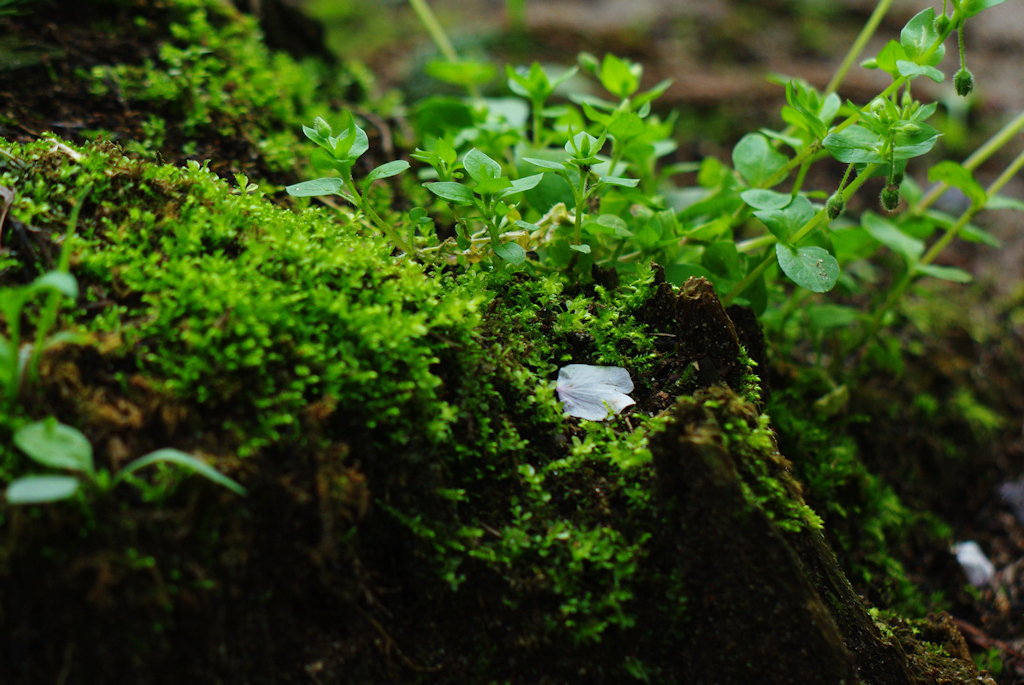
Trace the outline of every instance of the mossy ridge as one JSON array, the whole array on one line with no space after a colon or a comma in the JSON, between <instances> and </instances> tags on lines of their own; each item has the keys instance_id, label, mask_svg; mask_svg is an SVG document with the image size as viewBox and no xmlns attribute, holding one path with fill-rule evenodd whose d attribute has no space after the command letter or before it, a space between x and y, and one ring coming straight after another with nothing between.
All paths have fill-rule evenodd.
<instances>
[{"instance_id":1,"label":"mossy ridge","mask_svg":"<svg viewBox=\"0 0 1024 685\"><path fill-rule=\"evenodd\" d=\"M624 287L622 302L603 290L595 300L563 297L550 279L522 280L504 274L428 275L418 265L389 258L389 248L311 209L297 216L229 187L200 164L182 170L130 160L108 143L77 147L41 141L4 147L17 162L3 161L3 182L20 190L13 216L31 215L37 227L59 232L71 195L91 186L72 250L84 306L63 319L90 329L97 344L81 353L68 349L49 360L37 412L53 411L101 441L100 460L116 461L115 443L132 452L147 439L137 434L162 423L157 434L185 449L199 449L222 469L277 492L251 500L320 529L322 537L300 536L323 560L362 559L370 565L381 552L370 541L386 534L403 553L434 559L433 568L409 571L424 598L448 596L469 575L499 582L501 601L528 613L543 607L548 620L525 626L515 640L579 644L600 640L605 630L631 628L634 586L653 584L658 576L640 570L656 514L649 504L649 419L580 426L570 443L559 443L561 418L550 377L562 361L637 352L637 370L652 366L649 338L624 308L643 300L645 285ZM223 585L221 563L180 551L171 559L133 507L82 504L81 512L96 521L90 538L100 549L117 549L123 524L137 531L132 549L160 574L179 577L182 556L197 566L212 592ZM175 408L173 420L142 411L144 420L118 424L83 410L67 393L89 391ZM520 316L521 299L536 299L545 292L561 334L552 345L542 327L523 326L503 340L501 329ZM162 472L151 479L160 507L192 509L197 500L181 503L177 479ZM211 541L225 538L223 512L190 533ZM43 549L61 548L59 531L73 522L62 518L41 540ZM511 282L523 292L481 312L482 305ZM257 543L251 533L230 533L232 556ZM21 261L7 277L31 279L39 267ZM136 588L134 609L147 613L147 593ZM42 251L55 252L56 237L41 240ZM335 580L353 594L358 580ZM586 336L596 322L607 328L598 336ZM285 492L266 479L286 478ZM574 353L569 340L589 341ZM15 459L9 478L26 465ZM28 564L24 548L11 554ZM294 565L294 551L279 551Z\"/></svg>"}]
</instances>

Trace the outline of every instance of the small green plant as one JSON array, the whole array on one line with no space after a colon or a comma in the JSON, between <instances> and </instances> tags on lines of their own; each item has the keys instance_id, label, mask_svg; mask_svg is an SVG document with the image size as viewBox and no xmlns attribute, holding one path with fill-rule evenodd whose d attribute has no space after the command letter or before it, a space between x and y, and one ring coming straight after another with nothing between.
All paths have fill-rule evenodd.
<instances>
[{"instance_id":1,"label":"small green plant","mask_svg":"<svg viewBox=\"0 0 1024 685\"><path fill-rule=\"evenodd\" d=\"M77 280L69 273L70 251L66 246L73 240L81 207L90 190L87 186L77 197L70 216L59 263L57 269L42 275L26 286L9 287L0 289L0 309L8 328L8 337L0 336L0 386L3 392L0 408L6 410L2 415L10 415L14 410L24 383L36 380L40 356L44 350L82 337L69 332L63 332L51 335L63 296L74 299L78 296ZM46 303L36 324L34 344L21 345L21 326L25 307L37 296L46 296Z\"/></svg>"},{"instance_id":2,"label":"small green plant","mask_svg":"<svg viewBox=\"0 0 1024 685\"><path fill-rule=\"evenodd\" d=\"M642 66L614 56L579 55L579 65L552 77L539 64L506 70L509 90L524 99L525 110L479 97L473 80L469 101L430 97L413 108L426 144L411 156L433 168L422 172L426 187L445 203L457 237L440 242L432 231L416 232L432 222L430 207L409 212L407 239L370 210L350 179L351 154L345 146L337 159L314 155L314 166L336 166L344 179L311 181L288 189L306 194L342 193L405 253L469 268L485 259L482 246L511 266L532 272L562 270L574 279L585 278L593 264L628 274L652 260L664 266L667 278L677 285L694 275L710 279L724 304L747 304L771 326L782 326L810 297L836 289L852 294L876 287L858 265L878 259L886 249L903 260L889 286L876 294L869 312L834 305L815 309L825 317L811 327L843 336L842 352L856 352L876 334L891 309L915 279L930 277L962 283L971 280L966 271L933 263L955 237L997 246L999 242L970 222L980 210L1023 206L997 193L1024 164L1021 155L986 189L973 178L972 171L1024 127L1024 113L962 164L948 159L933 164L924 176L938 186L924 194L907 164L932 150L942 134L928 122L937 105L918 101L911 85L920 76L941 83L945 40L956 30L962 59L954 88L965 96L974 83L964 64L963 34L968 19L1003 0L955 0L951 17L927 7L909 20L898 37L861 65L888 73L892 82L864 106L842 101L835 92L891 3L883 0L824 92L796 78L785 82L784 130L763 129L742 137L732 150L731 167L711 157L696 165L658 165L658 160L673 150L672 119L661 121L650 106L670 85L665 81L641 93ZM593 75L614 99L570 93L568 105L548 105L557 86L570 84L579 71ZM826 193L802 187L812 165L831 159L847 165L841 183ZM845 216L849 199L872 178L882 178L878 213L867 211L852 219ZM942 190L953 186L970 198L970 207L957 218L931 208ZM673 174L697 170L697 186L677 189L667 181ZM374 169L363 183L406 168L404 161ZM466 67L451 50L442 50L454 69ZM346 112L347 140L360 131ZM330 147L333 139L320 135L318 145Z\"/></svg>"},{"instance_id":3,"label":"small green plant","mask_svg":"<svg viewBox=\"0 0 1024 685\"><path fill-rule=\"evenodd\" d=\"M69 471L76 475L33 475L16 478L7 488L6 497L8 504L36 504L57 501L71 497L84 482L99 492L109 491L127 476L144 467L160 462L175 464L186 468L240 495L246 495L245 488L194 457L177 450L166 448L158 450L137 459L112 475L106 469L95 470L91 444L81 432L51 418L28 424L15 431L13 438L14 444L31 459L41 465L54 469Z\"/></svg>"},{"instance_id":4,"label":"small green plant","mask_svg":"<svg viewBox=\"0 0 1024 685\"><path fill-rule=\"evenodd\" d=\"M368 139L364 130L358 126L350 113L346 112L346 121L341 134L334 135L331 125L321 118L316 118L313 127L302 126L304 134L320 147L312 156L312 165L319 170L334 170L341 176L323 178L291 185L286 188L289 195L296 197L318 197L330 195L340 196L358 209L401 250L409 255L414 254L414 249L386 222L374 210L366 196L372 182L397 175L409 168L409 163L401 160L386 163L375 168L356 186L352 174L352 168L359 157L369 149Z\"/></svg>"}]
</instances>

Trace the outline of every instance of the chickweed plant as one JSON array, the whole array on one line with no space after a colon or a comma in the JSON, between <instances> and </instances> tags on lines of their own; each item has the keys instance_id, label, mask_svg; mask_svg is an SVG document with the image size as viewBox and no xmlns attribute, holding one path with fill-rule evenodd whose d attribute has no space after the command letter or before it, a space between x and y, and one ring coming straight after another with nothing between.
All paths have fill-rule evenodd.
<instances>
[{"instance_id":1,"label":"chickweed plant","mask_svg":"<svg viewBox=\"0 0 1024 685\"><path fill-rule=\"evenodd\" d=\"M875 56L860 65L889 73L892 82L868 103L845 102L835 93L892 2L881 0L830 84L822 92L800 79L785 80L784 130L762 129L743 136L732 150L731 166L709 156L698 164L659 164L674 149L673 116L663 119L650 106L670 86L667 81L641 91L642 66L614 56L579 55L578 66L554 77L539 65L506 69L508 87L519 99L479 97L484 70L479 63L460 61L445 39L446 66L430 73L469 90L469 98L429 97L410 108L424 142L410 157L424 164L416 173L439 203L410 209L395 226L382 220L366 199L375 182L411 168L404 160L379 165L358 183L352 177L353 162L367 150L366 134L351 114L343 113L339 135L320 117L303 131L321 148L313 153L313 167L336 170L339 175L287 187L294 196L338 195L356 207L365 223L387 236L403 257L451 267L520 269L530 273L562 272L570 282L587 278L592 266L612 267L626 276L653 261L663 266L669 280L677 285L694 275L710 279L724 304L747 304L770 325L781 326L813 295L839 289L845 294L873 294L870 312L839 305L805 307L812 327L844 331L843 353L856 352L877 333L900 296L920 277L966 283L972 278L966 271L934 263L956 237L997 247L999 241L970 222L983 209L1024 209L1024 204L998 193L1024 163L1020 155L986 189L973 176L974 170L1024 128L1023 112L964 162L945 160L908 173L909 162L930 152L942 134L928 122L938 105L917 100L912 81L922 77L941 83L946 77L938 68L951 33L958 35L961 66L954 80L957 93L966 97L975 85L964 63L963 34L972 17L1004 0L954 0L937 16L932 6L921 11ZM850 199L869 178L884 179L878 209L854 218L844 215ZM869 291L871 264L885 248L899 257L898 273L883 292ZM567 104L549 104L557 86L570 86L579 70L596 78L610 97L569 93ZM837 188L804 188L810 166L831 160L847 165ZM957 217L933 208L934 201L951 186L969 198L970 206ZM679 173L696 171L696 187L676 187L669 180ZM914 175L935 184L925 193ZM435 222L452 230L434 231Z\"/></svg>"}]
</instances>

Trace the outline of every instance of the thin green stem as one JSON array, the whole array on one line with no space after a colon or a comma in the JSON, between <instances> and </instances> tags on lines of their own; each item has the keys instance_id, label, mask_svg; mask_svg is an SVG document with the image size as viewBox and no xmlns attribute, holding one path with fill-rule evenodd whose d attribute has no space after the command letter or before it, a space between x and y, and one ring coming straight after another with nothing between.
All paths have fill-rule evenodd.
<instances>
[{"instance_id":1,"label":"thin green stem","mask_svg":"<svg viewBox=\"0 0 1024 685\"><path fill-rule=\"evenodd\" d=\"M506 0L506 13L509 23L510 30L514 32L523 32L526 27L526 0Z\"/></svg>"},{"instance_id":2,"label":"thin green stem","mask_svg":"<svg viewBox=\"0 0 1024 685\"><path fill-rule=\"evenodd\" d=\"M772 254L767 257L722 299L723 306L729 306L737 296L741 294L777 260L776 254ZM809 221L790 237L789 243L795 245L819 225L823 221L827 221L827 208L822 208ZM879 165L871 164L866 167L843 192L844 200L848 200L871 175ZM772 235L773 240L764 243L767 245L777 241Z\"/></svg>"},{"instance_id":3,"label":"thin green stem","mask_svg":"<svg viewBox=\"0 0 1024 685\"><path fill-rule=\"evenodd\" d=\"M457 53L443 28L425 0L408 0L424 27L439 50L449 62L456 63L460 61ZM474 85L470 85L468 89L471 96L476 99L480 97L479 89Z\"/></svg>"},{"instance_id":4,"label":"thin green stem","mask_svg":"<svg viewBox=\"0 0 1024 685\"><path fill-rule=\"evenodd\" d=\"M1024 111L1022 111L964 161L961 165L969 171L973 171L996 152L1004 146L1018 133L1024 128ZM934 203L949 187L948 183L942 182L932 187L915 205L912 211L916 214L920 214Z\"/></svg>"},{"instance_id":5,"label":"thin green stem","mask_svg":"<svg viewBox=\"0 0 1024 685\"><path fill-rule=\"evenodd\" d=\"M425 0L408 0L421 22L442 54L451 62L458 62L459 58L447 35L434 14Z\"/></svg>"},{"instance_id":6,"label":"thin green stem","mask_svg":"<svg viewBox=\"0 0 1024 685\"><path fill-rule=\"evenodd\" d=\"M958 41L960 64L960 68L961 70L965 69L965 59L964 36L964 22L962 19L958 23L957 31L958 33Z\"/></svg>"},{"instance_id":7,"label":"thin green stem","mask_svg":"<svg viewBox=\"0 0 1024 685\"><path fill-rule=\"evenodd\" d=\"M848 52L823 93L826 96L836 91L845 78L862 51L877 29L882 19L892 4L892 0L880 0L861 32Z\"/></svg>"},{"instance_id":8,"label":"thin green stem","mask_svg":"<svg viewBox=\"0 0 1024 685\"><path fill-rule=\"evenodd\" d=\"M877 310L861 336L843 351L847 354L860 347L879 330L885 314L892 308L912 282L915 275L914 269L910 267L896 286L890 292L883 305ZM984 203L971 205L946 232L919 260L918 265L927 265L932 263L937 257L984 206ZM1024 152L1022 152L986 190L986 201L993 196L1024 167Z\"/></svg>"},{"instance_id":9,"label":"thin green stem","mask_svg":"<svg viewBox=\"0 0 1024 685\"><path fill-rule=\"evenodd\" d=\"M59 307L64 294L53 290L48 294L46 303L36 328L36 333L31 355L27 368L27 375L29 383L33 383L37 380L39 362L47 336L55 324ZM65 273L69 271L71 251L71 243L75 234L81 209L91 189L91 185L86 187L75 197L75 204L69 216L67 228L62 244L60 259L58 263L57 270Z\"/></svg>"}]
</instances>

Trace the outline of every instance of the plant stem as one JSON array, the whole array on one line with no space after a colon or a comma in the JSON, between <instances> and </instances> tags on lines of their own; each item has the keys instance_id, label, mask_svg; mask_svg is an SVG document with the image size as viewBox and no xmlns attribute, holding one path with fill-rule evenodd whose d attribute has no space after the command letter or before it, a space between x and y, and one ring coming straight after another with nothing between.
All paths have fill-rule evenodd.
<instances>
[{"instance_id":1,"label":"plant stem","mask_svg":"<svg viewBox=\"0 0 1024 685\"><path fill-rule=\"evenodd\" d=\"M862 345L880 329L882 318L893 306L913 280L915 273L911 266L907 271L895 288L891 290L883 305L877 310L870 323L861 336L843 351L848 354ZM984 203L971 205L946 232L922 257L918 263L920 265L928 265L937 257L970 221L976 214L984 208ZM1024 152L1022 152L986 190L986 201L993 196L1024 167Z\"/></svg>"},{"instance_id":2,"label":"plant stem","mask_svg":"<svg viewBox=\"0 0 1024 685\"><path fill-rule=\"evenodd\" d=\"M722 305L726 307L732 304L733 300L741 294L777 260L776 254L772 254L767 257L722 299ZM790 237L789 243L795 245L821 223L823 220L827 220L827 208L823 208L800 229ZM871 164L866 167L843 192L844 200L848 200L871 175L879 165ZM770 244L778 240L773 240L765 244Z\"/></svg>"},{"instance_id":3,"label":"plant stem","mask_svg":"<svg viewBox=\"0 0 1024 685\"><path fill-rule=\"evenodd\" d=\"M506 0L506 13L509 24L509 29L514 32L523 32L526 27L526 0Z\"/></svg>"},{"instance_id":4,"label":"plant stem","mask_svg":"<svg viewBox=\"0 0 1024 685\"><path fill-rule=\"evenodd\" d=\"M56 321L58 309L64 295L58 291L53 291L48 294L46 303L36 328L36 333L31 355L26 371L28 380L31 384L38 379L38 366L46 338ZM66 231L62 244L61 254L57 269L61 272L68 272L70 263L70 242L74 237L81 208L91 189L90 185L84 188L75 198L75 204L70 214Z\"/></svg>"},{"instance_id":5,"label":"plant stem","mask_svg":"<svg viewBox=\"0 0 1024 685\"><path fill-rule=\"evenodd\" d=\"M993 154L1009 142L1024 126L1024 110L991 138L964 161L962 165L967 171L973 171ZM920 214L934 203L949 187L949 183L943 182L932 187L915 205L912 210L914 214Z\"/></svg>"},{"instance_id":6,"label":"plant stem","mask_svg":"<svg viewBox=\"0 0 1024 685\"><path fill-rule=\"evenodd\" d=\"M425 0L409 0L410 3L424 27L430 35L435 44L446 59L452 62L458 62L459 58L447 35L434 14Z\"/></svg>"},{"instance_id":7,"label":"plant stem","mask_svg":"<svg viewBox=\"0 0 1024 685\"><path fill-rule=\"evenodd\" d=\"M844 79L866 45L877 29L882 19L892 4L892 0L880 0L862 30L846 55L843 61L824 91L823 95L827 96L836 91Z\"/></svg>"},{"instance_id":8,"label":"plant stem","mask_svg":"<svg viewBox=\"0 0 1024 685\"><path fill-rule=\"evenodd\" d=\"M443 28L425 0L409 0L412 7L439 50L449 62L456 63L460 61L457 53ZM475 84L467 87L472 98L476 99L480 97L479 90Z\"/></svg>"}]
</instances>

